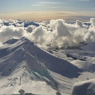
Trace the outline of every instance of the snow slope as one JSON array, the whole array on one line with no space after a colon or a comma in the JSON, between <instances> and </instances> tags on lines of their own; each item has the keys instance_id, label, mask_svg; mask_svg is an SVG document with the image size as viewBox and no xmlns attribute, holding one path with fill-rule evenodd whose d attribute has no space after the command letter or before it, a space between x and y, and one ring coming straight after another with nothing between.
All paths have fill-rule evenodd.
<instances>
[{"instance_id":1,"label":"snow slope","mask_svg":"<svg viewBox=\"0 0 95 95\"><path fill-rule=\"evenodd\" d=\"M80 74L76 79L78 80L74 81L73 81L72 85L74 85L75 84L74 88L75 87L76 87L76 84L80 83L80 82L90 80L95 79L95 52L91 51L88 51L80 49L63 49L65 50L61 49L63 50L58 50L52 51L52 55L53 54L58 57L66 60L80 69L84 71L80 72ZM77 94L74 94L72 91L72 95L87 95L87 94L85 94L86 91L84 85L82 89L80 85L78 89L78 92L75 88L75 91L73 87L73 90L76 92L77 91ZM93 93L95 93L94 89L93 91L94 87L93 89L92 87ZM93 94L89 94L88 95L92 95ZM84 89L85 91L85 92L83 91ZM79 93L80 91L81 93L82 94Z\"/></svg>"},{"instance_id":2,"label":"snow slope","mask_svg":"<svg viewBox=\"0 0 95 95\"><path fill-rule=\"evenodd\" d=\"M36 94L43 94L47 95L48 93L54 95L58 89L59 92L60 91L61 91L64 93L70 93L70 89L69 91L67 90L72 88L71 87L72 81L70 82L69 78L77 77L79 74L78 72L82 71L67 61L57 57L49 53L48 52L37 47L34 43L27 39L23 37L24 38L22 38L14 43L6 45L2 47L1 46L0 53L0 90L0 94L10 94L15 93L15 95L18 91L18 90L22 88L23 89L27 92L29 93L30 92ZM28 87L29 87L32 89L34 89L34 86L33 85L35 85L36 85L36 86L35 90L29 90ZM63 77L68 77L66 78L67 80L65 84L64 84L65 78ZM60 83L59 79L58 80L60 74L60 80L64 80ZM65 90L61 90L65 87ZM38 82L39 85L37 85L37 82ZM52 72L54 72L53 74L52 76ZM39 88L41 89L43 90L39 90ZM64 83L62 84L61 84L62 82ZM31 85L30 84L34 83ZM2 53L3 51L3 55ZM55 76L56 74L56 78ZM49 89L51 90L48 90ZM39 92L36 92L37 91Z\"/></svg>"},{"instance_id":3,"label":"snow slope","mask_svg":"<svg viewBox=\"0 0 95 95\"><path fill-rule=\"evenodd\" d=\"M89 79L87 78L91 79L95 78L94 72L95 70L94 65L95 67L94 61L95 53L90 51L86 51L77 49L73 49L55 50L49 50L49 52L40 48L34 44L34 43L27 39L27 38L24 37L20 39L15 41L14 38L12 41L12 39L4 43L6 44L1 47L0 48L0 94L18 94L18 91L21 89L25 90L26 93L31 93L45 95L55 95L57 91L61 92L64 95L68 94L69 95L71 94L71 91L73 84L82 81Z\"/></svg>"}]
</instances>

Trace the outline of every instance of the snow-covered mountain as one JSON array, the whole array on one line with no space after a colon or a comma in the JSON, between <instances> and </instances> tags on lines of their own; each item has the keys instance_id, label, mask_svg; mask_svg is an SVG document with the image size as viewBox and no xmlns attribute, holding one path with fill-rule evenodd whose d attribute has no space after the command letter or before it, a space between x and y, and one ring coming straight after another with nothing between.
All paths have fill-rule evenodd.
<instances>
[{"instance_id":1,"label":"snow-covered mountain","mask_svg":"<svg viewBox=\"0 0 95 95\"><path fill-rule=\"evenodd\" d=\"M13 44L14 40L12 41L8 40L10 41L5 42L5 46L3 46L0 50L0 94L4 93L5 94L10 94L14 93L15 94L19 92L14 90L18 88L18 87L22 88L27 92L29 93L30 92L32 93L33 91L26 88L24 84L26 83L29 87L30 87L37 84L35 83L38 82L39 86L42 86L42 88L46 89L44 90L51 89L49 93L53 93L57 91L58 90L63 90L58 88L60 88L60 86L63 86L64 89L64 83L63 85L57 81L59 80L62 81L59 78L63 77L62 78L62 80L66 81L66 86L65 88L66 90L70 88L69 86L73 83L71 82L70 82L69 78L77 77L80 74L77 72L81 72L81 70L67 61L57 57L51 54L46 51L41 49L38 47L32 42L26 38L22 37L24 38L22 38L14 43ZM36 94L42 94L44 93L42 89L42 93L34 92ZM33 82L35 84L31 85L29 84ZM45 88L43 87L44 85L48 87ZM15 89L11 91L10 91L11 89ZM24 86L23 88L22 85L24 85ZM47 94L47 90L46 93L44 94ZM33 86L32 89L34 89ZM68 93L70 92L68 91L67 91ZM64 79L66 78L67 80ZM1 82L4 81L6 82ZM61 77L59 77L60 75ZM58 80L56 79L58 78ZM69 88L66 88L67 87Z\"/></svg>"},{"instance_id":2,"label":"snow-covered mountain","mask_svg":"<svg viewBox=\"0 0 95 95\"><path fill-rule=\"evenodd\" d=\"M60 92L62 95L80 95L80 93L77 94L76 86L76 84L80 84L78 85L79 89L81 87L79 86L84 85L90 81L91 79L91 85L92 83L92 79L94 79L95 77L95 48L94 50L95 42L95 22L94 24L95 20L93 17L90 21L90 25L87 25L82 22L77 20L75 23L66 23L64 20L60 19L56 20L52 20L49 22L30 22L15 20L8 21L6 20L1 20L0 25L0 94L18 94L20 89L23 89L26 93L30 93L42 95L56 95L56 92ZM86 86L85 93L89 87L90 86ZM82 83L84 80L83 84ZM82 88L81 91L83 90ZM76 90L76 94L75 93Z\"/></svg>"},{"instance_id":3,"label":"snow-covered mountain","mask_svg":"<svg viewBox=\"0 0 95 95\"><path fill-rule=\"evenodd\" d=\"M20 89L24 89L26 93L42 94L46 95L51 94L55 95L57 91L58 91L64 94L70 94L74 83L76 83L79 81L83 80L87 80L87 78L95 78L95 75L92 73L95 71L94 66L94 61L92 61L95 55L95 53L94 53L87 51L76 49L69 49L59 50L55 51L51 50L52 52L49 51L49 52L40 48L28 39L24 37L20 38L22 39L16 40L18 39L13 39L6 41L2 47L0 49L0 94L17 94ZM87 75L87 76L85 75L86 73Z\"/></svg>"}]
</instances>

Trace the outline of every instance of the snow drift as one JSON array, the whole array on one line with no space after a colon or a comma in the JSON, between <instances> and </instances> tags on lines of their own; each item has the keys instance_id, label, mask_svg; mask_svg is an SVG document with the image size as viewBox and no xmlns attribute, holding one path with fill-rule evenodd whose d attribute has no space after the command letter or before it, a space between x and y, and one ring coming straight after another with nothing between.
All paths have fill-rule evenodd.
<instances>
[{"instance_id":1,"label":"snow drift","mask_svg":"<svg viewBox=\"0 0 95 95\"><path fill-rule=\"evenodd\" d=\"M95 93L95 79L91 80L89 80L81 82L78 83L74 85L72 93L72 95L94 95Z\"/></svg>"}]
</instances>

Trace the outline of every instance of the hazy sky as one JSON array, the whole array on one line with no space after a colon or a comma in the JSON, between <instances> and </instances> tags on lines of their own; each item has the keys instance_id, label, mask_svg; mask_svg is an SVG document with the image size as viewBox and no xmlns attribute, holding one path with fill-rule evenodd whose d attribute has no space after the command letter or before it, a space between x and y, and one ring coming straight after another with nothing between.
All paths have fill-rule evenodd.
<instances>
[{"instance_id":1,"label":"hazy sky","mask_svg":"<svg viewBox=\"0 0 95 95\"><path fill-rule=\"evenodd\" d=\"M68 19L72 20L75 19L87 19L91 17L95 17L95 0L0 0L0 18L3 19L1 18L8 19L17 19L34 20L47 20L59 18Z\"/></svg>"}]
</instances>

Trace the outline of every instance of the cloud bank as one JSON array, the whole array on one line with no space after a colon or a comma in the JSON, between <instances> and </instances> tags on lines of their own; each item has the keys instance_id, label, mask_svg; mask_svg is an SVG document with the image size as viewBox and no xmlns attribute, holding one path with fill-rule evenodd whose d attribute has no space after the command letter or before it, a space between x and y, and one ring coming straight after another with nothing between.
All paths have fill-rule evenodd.
<instances>
[{"instance_id":1,"label":"cloud bank","mask_svg":"<svg viewBox=\"0 0 95 95\"><path fill-rule=\"evenodd\" d=\"M20 27L19 29L19 27L17 28L13 26L3 26L0 30L0 41L2 42L7 40L11 38L15 38L13 37L18 38L19 38L23 36L24 30L24 29Z\"/></svg>"},{"instance_id":2,"label":"cloud bank","mask_svg":"<svg viewBox=\"0 0 95 95\"><path fill-rule=\"evenodd\" d=\"M90 25L85 24L82 22L78 20L76 22L72 24L70 23L66 23L65 20L62 19L52 20L49 22L41 21L43 22L35 22L40 25L39 26L31 25L30 25L26 27L24 27L24 23L27 23L24 21L14 21L14 20L12 21L8 20L7 23L9 23L9 26L7 26L3 23L7 21L1 20L0 21L0 44L1 44L5 41L11 38L20 38L24 36L28 38L36 44L44 48L63 48L74 47L78 47L85 43L88 43L95 42L95 18L91 18L89 24Z\"/></svg>"},{"instance_id":3,"label":"cloud bank","mask_svg":"<svg viewBox=\"0 0 95 95\"><path fill-rule=\"evenodd\" d=\"M44 26L40 26L33 30L33 31L28 38L30 39L37 44L39 44L39 45L44 47L46 46L48 48L62 48L73 47L77 47L83 44L83 43L87 43L94 42L95 40L95 19L93 18L91 18L90 21L91 25L90 26L86 25L82 22L77 20L76 23L72 24L70 24L66 23L63 19L53 20L52 19L48 25L47 23L46 27Z\"/></svg>"}]
</instances>

